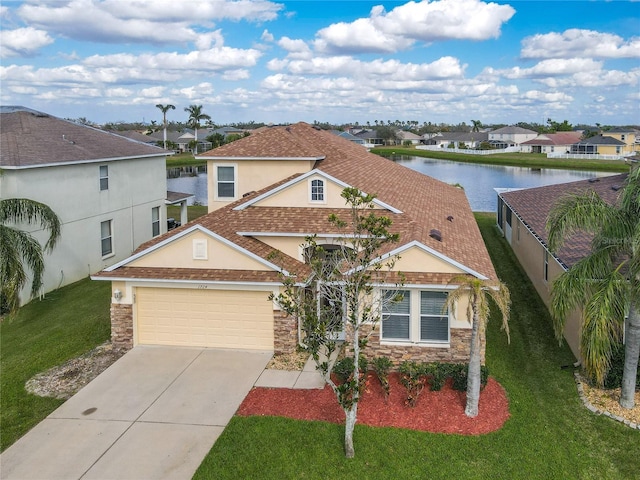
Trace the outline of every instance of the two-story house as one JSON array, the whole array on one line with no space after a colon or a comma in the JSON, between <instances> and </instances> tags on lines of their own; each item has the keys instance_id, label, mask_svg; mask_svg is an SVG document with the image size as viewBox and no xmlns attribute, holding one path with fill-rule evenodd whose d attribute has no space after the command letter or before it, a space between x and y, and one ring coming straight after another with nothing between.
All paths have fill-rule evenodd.
<instances>
[{"instance_id":1,"label":"two-story house","mask_svg":"<svg viewBox=\"0 0 640 480\"><path fill-rule=\"evenodd\" d=\"M386 255L400 255L394 271L404 273L402 302L384 314L367 347L367 356L384 354L399 362L404 360L464 362L468 359L471 327L466 318L466 301L454 312L443 308L449 291L457 287L449 282L459 274L493 281L497 278L464 191L368 152L359 145L304 123L287 126L271 127L198 156L208 161L210 213L142 245L133 255L95 275L94 279L112 281L112 341L121 345L152 344L254 349L293 352L302 338L296 319L287 317L268 296L282 291L281 274L297 273L302 279L307 272L304 238L314 233L319 243L330 249L345 234L327 221L330 214L343 216L349 209L341 195L347 185L376 196L374 212L392 219L391 230L401 235L399 242L380 252L382 260ZM382 284L375 287L381 296L396 286Z\"/></svg>"},{"instance_id":2,"label":"two-story house","mask_svg":"<svg viewBox=\"0 0 640 480\"><path fill-rule=\"evenodd\" d=\"M166 150L88 126L82 125L23 107L3 106L0 110L0 198L27 198L47 204L62 221L61 239L51 254L45 254L45 265L43 293L86 277L129 256L141 244L167 231L165 200L166 196ZM47 238L37 225L23 227L43 243ZM28 300L28 290L21 297L23 302Z\"/></svg>"}]
</instances>

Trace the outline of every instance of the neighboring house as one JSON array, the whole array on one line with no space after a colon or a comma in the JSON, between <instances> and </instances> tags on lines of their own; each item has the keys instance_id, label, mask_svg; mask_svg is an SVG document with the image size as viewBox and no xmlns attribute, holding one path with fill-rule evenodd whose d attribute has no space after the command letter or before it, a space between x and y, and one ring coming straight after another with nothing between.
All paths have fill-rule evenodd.
<instances>
[{"instance_id":1,"label":"neighboring house","mask_svg":"<svg viewBox=\"0 0 640 480\"><path fill-rule=\"evenodd\" d=\"M488 133L484 132L445 132L431 137L423 142L427 145L435 145L441 148L449 148L452 144L454 148L460 148L461 145L467 148L472 149L480 147L481 143L488 141Z\"/></svg>"},{"instance_id":2,"label":"neighboring house","mask_svg":"<svg viewBox=\"0 0 640 480\"><path fill-rule=\"evenodd\" d=\"M632 153L640 152L640 131L633 129L616 128L608 131L603 131L602 135L614 138L624 143L626 147L623 147L623 156Z\"/></svg>"},{"instance_id":3,"label":"neighboring house","mask_svg":"<svg viewBox=\"0 0 640 480\"><path fill-rule=\"evenodd\" d=\"M226 126L214 129L209 129L203 130L203 134L202 137L204 138L210 135L217 134L223 135L225 139L230 135L244 136L247 130L241 129L234 127ZM200 130L199 132L199 138L200 136ZM210 144L209 148L212 146Z\"/></svg>"},{"instance_id":4,"label":"neighboring house","mask_svg":"<svg viewBox=\"0 0 640 480\"><path fill-rule=\"evenodd\" d=\"M158 144L158 139L150 135L144 134L134 130L126 131L120 131L112 130L114 131L109 130L110 133L114 133L139 142L148 144L156 146L162 146Z\"/></svg>"},{"instance_id":5,"label":"neighboring house","mask_svg":"<svg viewBox=\"0 0 640 480\"><path fill-rule=\"evenodd\" d=\"M373 212L388 216L393 222L391 230L400 234L400 241L380 254L400 254L395 270L404 274L404 299L390 310L368 343L367 356L386 355L398 363L404 360L461 362L468 361L471 327L466 318L466 301L454 312L443 310L448 292L456 287L448 282L459 273L492 280L497 278L464 191L368 152L359 145L304 123L289 126L273 127L202 154L198 159L208 159L209 185L221 203L210 208L210 213L142 245L132 256L95 275L94 279L112 281L112 341L121 345L154 344L273 350L280 353L295 351L301 334L295 319L287 316L268 297L281 291L281 273L298 273L302 279L310 271L305 262L305 237L315 233L318 243L330 249L344 233L328 223L329 214L348 215L349 209L340 193L349 185L377 196ZM394 283L377 286L378 291L394 290Z\"/></svg>"},{"instance_id":6,"label":"neighboring house","mask_svg":"<svg viewBox=\"0 0 640 480\"><path fill-rule=\"evenodd\" d=\"M583 133L573 131L571 132L563 132L543 134L538 135L536 138L520 143L521 151L525 153L570 153L573 144L580 141Z\"/></svg>"},{"instance_id":7,"label":"neighboring house","mask_svg":"<svg viewBox=\"0 0 640 480\"><path fill-rule=\"evenodd\" d=\"M376 130L364 130L353 135L363 140L366 145L378 146L379 145L385 145L386 143L383 138L378 137Z\"/></svg>"},{"instance_id":8,"label":"neighboring house","mask_svg":"<svg viewBox=\"0 0 640 480\"><path fill-rule=\"evenodd\" d=\"M405 144L405 142L411 142L412 145L419 145L422 141L422 137L411 132L402 130L399 130L397 134L401 144Z\"/></svg>"},{"instance_id":9,"label":"neighboring house","mask_svg":"<svg viewBox=\"0 0 640 480\"><path fill-rule=\"evenodd\" d=\"M60 240L51 254L46 254L43 293L81 279L129 256L141 244L167 231L165 200L166 196L166 150L131 140L119 135L51 116L44 113L17 106L2 106L0 110L0 192L1 198L27 198L47 204L60 218L62 225ZM42 243L46 238L39 228L26 226ZM27 292L23 292L22 301L28 300Z\"/></svg>"},{"instance_id":10,"label":"neighboring house","mask_svg":"<svg viewBox=\"0 0 640 480\"><path fill-rule=\"evenodd\" d=\"M517 146L538 136L537 132L517 126L507 126L488 132L488 141L496 148L504 148Z\"/></svg>"},{"instance_id":11,"label":"neighboring house","mask_svg":"<svg viewBox=\"0 0 640 480\"><path fill-rule=\"evenodd\" d=\"M627 176L624 174L605 177L598 177L587 180L512 191L498 191L497 224L544 303L549 307L551 287L553 282L561 273L570 268L579 260L589 253L591 237L583 232L572 236L555 256L547 249L546 219L552 207L563 195L581 193L592 190L609 203L615 202ZM574 355L579 359L579 334L581 323L580 311L574 311L566 321L564 336Z\"/></svg>"},{"instance_id":12,"label":"neighboring house","mask_svg":"<svg viewBox=\"0 0 640 480\"><path fill-rule=\"evenodd\" d=\"M351 133L344 131L332 130L332 133L343 138L360 145L364 145L365 144L365 140L356 136Z\"/></svg>"},{"instance_id":13,"label":"neighboring house","mask_svg":"<svg viewBox=\"0 0 640 480\"><path fill-rule=\"evenodd\" d=\"M167 141L175 144L178 152L187 152L192 150L189 144L195 139L194 131L190 129L186 129L183 131L167 131ZM199 129L198 134L198 151L205 151L212 146L211 142L206 141L205 137L209 135L205 129ZM151 137L155 138L159 145L163 143L163 130L158 131L150 134Z\"/></svg>"},{"instance_id":14,"label":"neighboring house","mask_svg":"<svg viewBox=\"0 0 640 480\"><path fill-rule=\"evenodd\" d=\"M571 154L617 155L633 154L632 150L622 141L610 136L597 135L577 142L571 146Z\"/></svg>"}]
</instances>

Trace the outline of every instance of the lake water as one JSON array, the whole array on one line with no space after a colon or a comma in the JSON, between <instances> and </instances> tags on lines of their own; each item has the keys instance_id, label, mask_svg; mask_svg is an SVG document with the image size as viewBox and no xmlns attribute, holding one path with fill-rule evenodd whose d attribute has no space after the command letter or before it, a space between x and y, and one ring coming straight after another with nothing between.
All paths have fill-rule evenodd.
<instances>
[{"instance_id":1,"label":"lake water","mask_svg":"<svg viewBox=\"0 0 640 480\"><path fill-rule=\"evenodd\" d=\"M451 184L460 184L464 189L473 211L488 211L495 212L497 207L497 195L493 188L527 188L583 180L590 178L612 175L611 173L603 172L550 169L536 169L519 167L484 165L450 161L410 156L396 156L391 158L398 163L442 181Z\"/></svg>"},{"instance_id":2,"label":"lake water","mask_svg":"<svg viewBox=\"0 0 640 480\"><path fill-rule=\"evenodd\" d=\"M460 184L467 194L472 210L495 212L497 200L494 188L525 188L555 184L611 175L611 173L586 171L524 168L473 164L409 156L396 156L391 158L397 163L405 166L450 184ZM206 166L199 167L184 167L167 169L167 190L195 194L196 196L187 202L191 205L195 203L207 205L207 195Z\"/></svg>"}]
</instances>

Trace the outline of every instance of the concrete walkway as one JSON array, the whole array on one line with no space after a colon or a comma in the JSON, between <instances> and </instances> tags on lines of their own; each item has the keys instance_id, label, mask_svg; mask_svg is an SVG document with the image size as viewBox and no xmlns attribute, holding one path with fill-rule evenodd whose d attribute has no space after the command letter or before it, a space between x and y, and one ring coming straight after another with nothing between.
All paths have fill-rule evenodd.
<instances>
[{"instance_id":1,"label":"concrete walkway","mask_svg":"<svg viewBox=\"0 0 640 480\"><path fill-rule=\"evenodd\" d=\"M0 476L3 480L16 479L103 479L190 479L247 394L262 374L273 353L230 350L160 347L136 347L124 356L0 455Z\"/></svg>"}]
</instances>

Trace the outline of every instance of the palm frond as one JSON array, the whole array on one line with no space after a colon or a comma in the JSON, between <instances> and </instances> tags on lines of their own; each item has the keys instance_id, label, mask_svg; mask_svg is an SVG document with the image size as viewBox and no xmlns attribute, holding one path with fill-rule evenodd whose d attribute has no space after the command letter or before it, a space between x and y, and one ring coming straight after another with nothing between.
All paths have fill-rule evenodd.
<instances>
[{"instance_id":1,"label":"palm frond","mask_svg":"<svg viewBox=\"0 0 640 480\"><path fill-rule=\"evenodd\" d=\"M38 225L43 229L49 232L49 237L43 248L47 251L51 251L59 239L61 234L61 224L60 220L50 207L42 203L28 199L20 198L12 198L0 200L0 224L5 225L9 223L19 224L24 223L32 225Z\"/></svg>"}]
</instances>

